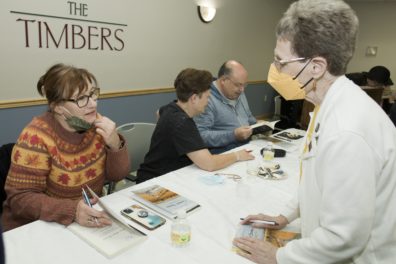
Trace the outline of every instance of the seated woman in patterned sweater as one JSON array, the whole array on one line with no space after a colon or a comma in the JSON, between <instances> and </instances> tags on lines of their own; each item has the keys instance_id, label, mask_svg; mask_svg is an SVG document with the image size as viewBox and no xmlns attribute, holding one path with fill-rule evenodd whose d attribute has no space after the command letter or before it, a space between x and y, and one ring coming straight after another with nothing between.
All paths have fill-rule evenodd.
<instances>
[{"instance_id":1,"label":"seated woman in patterned sweater","mask_svg":"<svg viewBox=\"0 0 396 264\"><path fill-rule=\"evenodd\" d=\"M55 222L65 225L69 225L74 221L84 226L95 227L101 227L111 224L110 218L103 212L94 209L85 204L82 198L82 188L87 185L100 196L105 180L116 181L120 180L128 174L130 165L124 139L117 133L115 124L112 120L97 113L97 101L99 94L96 78L86 70L60 64L55 64L38 81L37 88L40 95L45 96L48 102L49 111L33 119L24 129L20 135L13 149L11 164L5 187L7 199L3 206L2 222L4 230L9 230L39 219L44 221ZM96 199L91 199L92 204L96 203Z\"/></svg>"}]
</instances>

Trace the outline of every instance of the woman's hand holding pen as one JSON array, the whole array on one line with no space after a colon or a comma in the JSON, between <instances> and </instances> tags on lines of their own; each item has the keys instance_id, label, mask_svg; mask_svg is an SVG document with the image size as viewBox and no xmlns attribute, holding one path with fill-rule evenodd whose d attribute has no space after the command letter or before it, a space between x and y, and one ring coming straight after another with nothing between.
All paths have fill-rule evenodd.
<instances>
[{"instance_id":1,"label":"woman's hand holding pen","mask_svg":"<svg viewBox=\"0 0 396 264\"><path fill-rule=\"evenodd\" d=\"M256 263L277 264L276 257L277 248L270 243L264 240L259 240L254 238L248 237L241 237L234 239L233 244L243 250L236 252L240 255ZM280 229L284 227L288 224L287 218L282 215L275 217L270 216L262 214L256 215L250 215L245 218L241 218L241 224L250 224L254 227L262 228L275 229Z\"/></svg>"},{"instance_id":2,"label":"woman's hand holding pen","mask_svg":"<svg viewBox=\"0 0 396 264\"><path fill-rule=\"evenodd\" d=\"M77 205L75 221L79 224L83 226L92 227L103 227L109 225L112 223L110 218L105 212L96 210L85 203L84 199L81 199L78 203ZM91 205L96 204L97 200L97 198L94 198L90 199Z\"/></svg>"},{"instance_id":3,"label":"woman's hand holding pen","mask_svg":"<svg viewBox=\"0 0 396 264\"><path fill-rule=\"evenodd\" d=\"M288 221L286 217L282 215L277 216L275 217L262 214L257 214L259 215L250 215L244 218L241 218L241 224L250 224L254 227L262 228L277 229L281 229L285 227L288 223Z\"/></svg>"}]
</instances>

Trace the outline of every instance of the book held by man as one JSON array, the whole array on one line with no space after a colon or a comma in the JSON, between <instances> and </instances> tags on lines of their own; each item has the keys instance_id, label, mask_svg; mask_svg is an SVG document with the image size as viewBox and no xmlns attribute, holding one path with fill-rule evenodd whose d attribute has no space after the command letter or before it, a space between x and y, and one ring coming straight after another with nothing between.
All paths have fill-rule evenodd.
<instances>
[{"instance_id":1,"label":"book held by man","mask_svg":"<svg viewBox=\"0 0 396 264\"><path fill-rule=\"evenodd\" d=\"M126 222L123 219L120 214L115 212L106 204L104 200L99 198L88 186L87 188L92 196L98 198L100 207L111 217L112 225L100 228L82 226L75 222L67 226L68 229L102 254L108 258L111 258L129 249L135 245L141 242L146 238L146 234L134 228Z\"/></svg>"},{"instance_id":2,"label":"book held by man","mask_svg":"<svg viewBox=\"0 0 396 264\"><path fill-rule=\"evenodd\" d=\"M188 213L197 209L201 206L193 201L187 198L168 189L158 185L154 185L141 189L132 191L133 195L133 199L143 204L153 210L161 214L170 219L176 219L178 210L184 210Z\"/></svg>"},{"instance_id":3,"label":"book held by man","mask_svg":"<svg viewBox=\"0 0 396 264\"><path fill-rule=\"evenodd\" d=\"M275 126L276 123L280 121L281 120L271 121L267 121L261 120L256 123L257 124L250 125L250 128L253 129L258 127L265 126L269 129L272 130L274 130Z\"/></svg>"}]
</instances>

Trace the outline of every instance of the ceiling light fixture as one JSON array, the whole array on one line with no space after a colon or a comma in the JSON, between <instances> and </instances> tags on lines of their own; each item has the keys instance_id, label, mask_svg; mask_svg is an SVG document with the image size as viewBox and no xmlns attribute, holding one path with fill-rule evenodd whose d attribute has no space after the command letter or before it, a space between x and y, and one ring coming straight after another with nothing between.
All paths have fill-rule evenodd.
<instances>
[{"instance_id":1,"label":"ceiling light fixture","mask_svg":"<svg viewBox=\"0 0 396 264\"><path fill-rule=\"evenodd\" d=\"M200 18L204 23L208 23L212 21L214 19L216 12L216 8L212 7L204 6L200 6L199 4L198 9L198 13Z\"/></svg>"}]
</instances>

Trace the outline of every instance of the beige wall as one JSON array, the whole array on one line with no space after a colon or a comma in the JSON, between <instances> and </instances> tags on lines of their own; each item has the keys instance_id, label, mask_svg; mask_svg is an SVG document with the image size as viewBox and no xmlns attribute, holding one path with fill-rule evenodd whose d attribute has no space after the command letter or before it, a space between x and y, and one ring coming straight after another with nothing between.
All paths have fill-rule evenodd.
<instances>
[{"instance_id":1,"label":"beige wall","mask_svg":"<svg viewBox=\"0 0 396 264\"><path fill-rule=\"evenodd\" d=\"M0 84L1 90L0 101L20 99L38 98L35 86L39 77L52 64L62 62L89 69L98 78L101 88L105 91L121 91L146 88L171 87L175 77L180 70L187 67L205 68L216 74L218 68L225 59L234 58L243 62L250 73L249 80L266 80L268 64L272 61L274 44L274 29L277 22L291 1L285 0L166 0L85 0L81 2L88 5L87 17L74 16L69 13L68 1L31 0L1 0L0 5L0 33L3 39L0 43L1 73ZM9 13L12 11L20 11L66 17L115 22L128 25L127 27L113 26L105 26L113 30L118 27L124 30L122 37L126 46L120 53L106 49L102 51L84 49L78 50L52 47L39 49L37 22L29 24L30 48L25 47L24 23L15 21L20 17L44 21L50 25L53 32L60 34L65 23L84 26L91 25L99 27L104 26L99 24L29 16ZM204 24L198 19L196 1L206 1L218 6L217 15L212 23ZM116 42L114 46L121 44Z\"/></svg>"},{"instance_id":2,"label":"beige wall","mask_svg":"<svg viewBox=\"0 0 396 264\"><path fill-rule=\"evenodd\" d=\"M96 75L104 92L121 91L146 88L171 87L176 74L185 67L206 68L215 75L219 66L225 59L234 58L242 61L250 73L249 80L266 80L268 66L273 57L274 40L274 29L277 22L291 1L287 0L148 0L141 1L133 0L87 0L80 2L88 5L87 17L69 15L69 8L66 0L51 1L47 0L1 0L0 5L0 33L2 37L0 44L0 73L0 101L38 98L35 86L38 78L52 64L62 62L87 68ZM65 23L76 24L83 26L91 25L99 27L104 25L13 14L9 11L17 11L122 23L128 27L104 26L111 29L120 28L124 30L122 36L126 47L120 52L107 50L95 51L86 49L78 50L59 48L38 48L37 25L30 26L30 48L25 47L24 24L15 20L20 17L45 21L51 26L52 31L59 34ZM376 65L381 64L388 67L396 80L396 17L394 13L396 9L396 2L352 2L351 6L356 10L361 22L359 39L355 55L349 66L349 72L367 70ZM216 18L211 24L203 24L197 16L196 2L208 2L218 7ZM368 45L378 46L378 55L374 57L365 57L365 51Z\"/></svg>"},{"instance_id":3,"label":"beige wall","mask_svg":"<svg viewBox=\"0 0 396 264\"><path fill-rule=\"evenodd\" d=\"M379 65L385 65L390 71L394 81L396 81L396 2L380 2L376 3L368 2L353 2L349 4L356 12L360 20L360 31L357 46L354 57L350 63L349 68L349 72L360 71L368 71L372 66ZM369 57L365 56L367 46L378 46L378 52L376 57Z\"/></svg>"}]
</instances>

